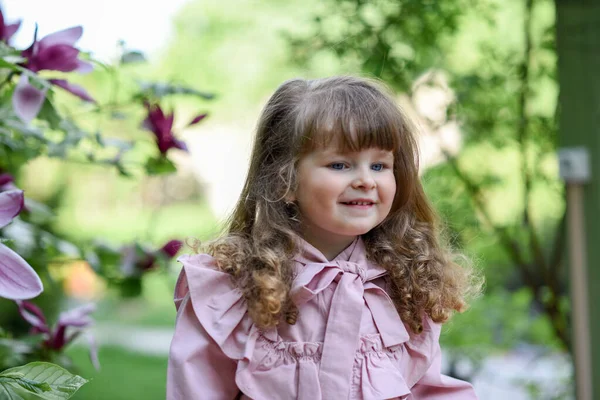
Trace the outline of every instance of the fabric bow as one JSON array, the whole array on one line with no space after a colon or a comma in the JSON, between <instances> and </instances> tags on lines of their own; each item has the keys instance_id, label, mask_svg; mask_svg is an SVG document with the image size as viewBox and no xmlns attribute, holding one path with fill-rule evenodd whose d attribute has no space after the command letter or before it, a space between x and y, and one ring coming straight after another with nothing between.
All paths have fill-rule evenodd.
<instances>
[{"instance_id":1,"label":"fabric bow","mask_svg":"<svg viewBox=\"0 0 600 400\"><path fill-rule=\"evenodd\" d=\"M295 259L303 265L292 285L291 298L298 307L310 300L335 282L337 282L329 313L323 346L319 376L322 398L347 398L355 355L359 345L362 312L365 303L370 310L385 347L390 347L409 341L409 336L392 301L386 292L371 281L386 274L385 269L366 261L364 245L361 239L357 239L348 248L332 261L328 261L320 252L309 245L305 247L306 251Z\"/></svg>"}]
</instances>

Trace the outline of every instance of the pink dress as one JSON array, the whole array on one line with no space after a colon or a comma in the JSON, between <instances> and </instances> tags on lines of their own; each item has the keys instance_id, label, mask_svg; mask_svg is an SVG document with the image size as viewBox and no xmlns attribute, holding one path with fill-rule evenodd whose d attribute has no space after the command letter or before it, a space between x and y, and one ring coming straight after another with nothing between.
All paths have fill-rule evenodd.
<instances>
[{"instance_id":1,"label":"pink dress","mask_svg":"<svg viewBox=\"0 0 600 400\"><path fill-rule=\"evenodd\" d=\"M426 318L422 334L414 335L405 327L385 290L384 269L366 260L364 243L358 239L332 261L328 261L317 249L305 242L302 254L295 258L296 274L290 295L300 311L296 325L282 324L266 331L257 328L248 316L246 301L228 274L217 270L215 260L209 255L184 255L178 259L184 266L175 291L175 303L178 310L176 327L170 350L167 385L167 400L230 400L238 398L260 400L288 399L315 400L355 399L466 400L477 399L471 384L442 375L440 371L439 325Z\"/></svg>"}]
</instances>

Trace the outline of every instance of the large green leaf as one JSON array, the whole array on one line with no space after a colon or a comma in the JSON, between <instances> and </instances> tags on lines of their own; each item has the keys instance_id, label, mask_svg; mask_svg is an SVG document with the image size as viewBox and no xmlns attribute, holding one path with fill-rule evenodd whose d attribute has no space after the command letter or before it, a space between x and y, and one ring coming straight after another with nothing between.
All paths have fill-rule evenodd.
<instances>
[{"instance_id":1,"label":"large green leaf","mask_svg":"<svg viewBox=\"0 0 600 400\"><path fill-rule=\"evenodd\" d=\"M206 100L210 100L214 98L214 94L197 90L186 86L168 83L148 82L138 82L143 92L152 96L160 98L170 95L174 95L178 94L183 95L192 95ZM142 98L146 98L145 94Z\"/></svg>"},{"instance_id":2,"label":"large green leaf","mask_svg":"<svg viewBox=\"0 0 600 400\"><path fill-rule=\"evenodd\" d=\"M59 400L68 399L79 390L79 388L89 381L77 375L72 374L63 368L53 364L44 362L33 362L23 366L17 367L6 370L0 373L0 399L13 400Z\"/></svg>"},{"instance_id":3,"label":"large green leaf","mask_svg":"<svg viewBox=\"0 0 600 400\"><path fill-rule=\"evenodd\" d=\"M152 158L148 159L145 166L146 172L150 175L155 175L168 174L176 172L176 167L170 160L163 156L158 156L160 157Z\"/></svg>"}]
</instances>

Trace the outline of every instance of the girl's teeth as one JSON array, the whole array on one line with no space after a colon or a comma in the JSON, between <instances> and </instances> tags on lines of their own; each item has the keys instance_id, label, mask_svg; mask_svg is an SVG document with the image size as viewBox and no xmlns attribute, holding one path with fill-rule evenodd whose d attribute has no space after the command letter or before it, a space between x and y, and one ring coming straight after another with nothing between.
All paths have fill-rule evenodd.
<instances>
[{"instance_id":1,"label":"girl's teeth","mask_svg":"<svg viewBox=\"0 0 600 400\"><path fill-rule=\"evenodd\" d=\"M353 205L369 205L372 203L362 202L351 202L348 204Z\"/></svg>"}]
</instances>

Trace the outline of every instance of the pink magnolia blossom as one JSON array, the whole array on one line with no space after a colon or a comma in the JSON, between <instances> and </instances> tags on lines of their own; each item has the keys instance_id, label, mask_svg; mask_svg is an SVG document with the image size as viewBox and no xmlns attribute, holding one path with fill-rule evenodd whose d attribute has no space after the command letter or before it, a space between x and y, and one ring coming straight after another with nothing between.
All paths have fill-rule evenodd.
<instances>
[{"instance_id":1,"label":"pink magnolia blossom","mask_svg":"<svg viewBox=\"0 0 600 400\"><path fill-rule=\"evenodd\" d=\"M92 64L78 59L80 51L74 46L81 36L83 31L81 25L50 34L38 41L36 31L33 44L20 54L27 60L21 65L33 73L37 73L43 70L86 73L93 71ZM31 121L39 112L45 99L47 88L39 89L33 86L30 82L31 77L27 74L22 74L13 95L13 107L17 115L25 122ZM60 87L85 101L94 102L93 98L81 87L61 79L49 79L50 83Z\"/></svg>"},{"instance_id":2,"label":"pink magnolia blossom","mask_svg":"<svg viewBox=\"0 0 600 400\"><path fill-rule=\"evenodd\" d=\"M20 256L2 243L0 243L0 297L16 300L27 299L38 296L43 290L43 285L38 275L28 263ZM24 198L22 190L8 190L0 193L0 229L12 221L13 218L20 213L24 205Z\"/></svg>"},{"instance_id":3,"label":"pink magnolia blossom","mask_svg":"<svg viewBox=\"0 0 600 400\"><path fill-rule=\"evenodd\" d=\"M159 104L151 104L145 101L145 106L148 112L146 119L142 123L141 127L154 133L157 145L160 152L163 156L170 148L176 148L187 151L187 147L185 143L175 138L173 131L174 113L165 114ZM207 114L200 114L193 118L192 121L186 126L191 126L197 124L207 116Z\"/></svg>"},{"instance_id":4,"label":"pink magnolia blossom","mask_svg":"<svg viewBox=\"0 0 600 400\"><path fill-rule=\"evenodd\" d=\"M19 312L23 319L29 323L32 327L31 334L41 334L45 337L42 346L46 349L58 352L62 351L75 339L82 334L84 329L92 325L94 321L90 316L96 309L95 304L86 304L64 312L59 314L58 322L52 328L48 323L42 310L34 304L26 301L17 301ZM90 341L90 358L95 367L99 369L97 349L92 338Z\"/></svg>"},{"instance_id":5,"label":"pink magnolia blossom","mask_svg":"<svg viewBox=\"0 0 600 400\"><path fill-rule=\"evenodd\" d=\"M16 23L11 24L7 24L4 19L4 15L0 9L0 41L8 43L12 37L16 32L19 28L21 24L21 21L17 21Z\"/></svg>"},{"instance_id":6,"label":"pink magnolia blossom","mask_svg":"<svg viewBox=\"0 0 600 400\"><path fill-rule=\"evenodd\" d=\"M9 173L3 173L1 168L0 170L0 192L2 192L10 190L20 190L14 183L14 177ZM27 206L26 202L22 207L21 211L24 212L29 212L30 210Z\"/></svg>"}]
</instances>

